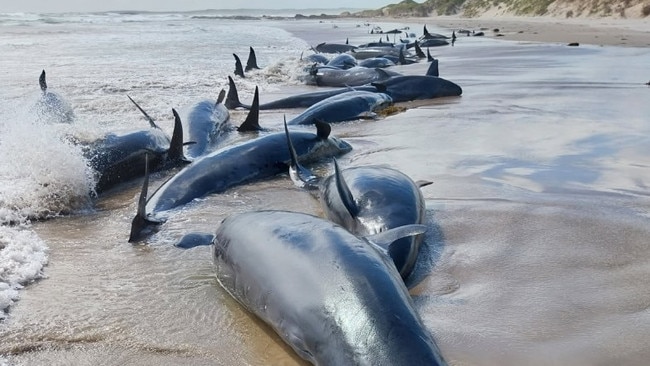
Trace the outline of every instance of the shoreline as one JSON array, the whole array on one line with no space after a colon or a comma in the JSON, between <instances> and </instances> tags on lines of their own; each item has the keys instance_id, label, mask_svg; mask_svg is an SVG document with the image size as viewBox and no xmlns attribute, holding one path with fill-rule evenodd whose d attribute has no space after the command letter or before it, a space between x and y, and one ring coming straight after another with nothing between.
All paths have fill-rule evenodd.
<instances>
[{"instance_id":1,"label":"shoreline","mask_svg":"<svg viewBox=\"0 0 650 366\"><path fill-rule=\"evenodd\" d=\"M530 17L503 16L485 16L473 18L454 16L408 17L383 17L371 18L375 22L401 22L407 24L423 24L445 28L454 29L482 30L487 37L497 38L505 40L526 42L560 43L565 44L574 43L603 46L650 47L650 19L586 18Z\"/></svg>"}]
</instances>

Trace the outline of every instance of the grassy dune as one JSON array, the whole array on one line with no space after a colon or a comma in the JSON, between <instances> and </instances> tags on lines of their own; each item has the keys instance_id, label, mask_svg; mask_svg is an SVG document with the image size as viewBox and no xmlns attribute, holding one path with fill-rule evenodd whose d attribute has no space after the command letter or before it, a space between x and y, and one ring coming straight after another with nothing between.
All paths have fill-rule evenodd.
<instances>
[{"instance_id":1,"label":"grassy dune","mask_svg":"<svg viewBox=\"0 0 650 366\"><path fill-rule=\"evenodd\" d=\"M567 17L590 16L600 16L633 17L638 18L650 16L650 0L429 0L419 3L412 0L405 0L399 3L389 5L380 9L364 11L355 15L369 17L373 16L416 17L442 15L461 15L469 17L477 17L490 10L496 10L503 14L526 16L550 15Z\"/></svg>"}]
</instances>

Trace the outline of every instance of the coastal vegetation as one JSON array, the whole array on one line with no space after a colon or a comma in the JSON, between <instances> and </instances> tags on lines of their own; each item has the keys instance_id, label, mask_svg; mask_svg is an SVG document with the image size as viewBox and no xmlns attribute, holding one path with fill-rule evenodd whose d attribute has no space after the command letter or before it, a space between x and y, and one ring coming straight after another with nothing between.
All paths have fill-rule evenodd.
<instances>
[{"instance_id":1,"label":"coastal vegetation","mask_svg":"<svg viewBox=\"0 0 650 366\"><path fill-rule=\"evenodd\" d=\"M586 16L599 17L615 16L620 17L646 17L650 15L650 0L427 0L419 3L413 0L404 0L398 3L388 5L379 9L362 11L353 15L364 17L384 16L401 17L419 17L449 15L460 15L470 17L477 17L488 12L495 12L500 15L536 16L545 15L572 17Z\"/></svg>"}]
</instances>

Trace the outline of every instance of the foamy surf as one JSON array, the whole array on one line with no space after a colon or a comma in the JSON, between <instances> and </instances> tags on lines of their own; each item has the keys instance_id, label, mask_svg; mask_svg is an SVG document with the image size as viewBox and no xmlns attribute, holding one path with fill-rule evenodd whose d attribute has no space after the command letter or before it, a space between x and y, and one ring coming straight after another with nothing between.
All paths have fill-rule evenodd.
<instances>
[{"instance_id":1,"label":"foamy surf","mask_svg":"<svg viewBox=\"0 0 650 366\"><path fill-rule=\"evenodd\" d=\"M43 268L47 261L48 245L29 228L31 220L46 219L89 207L92 188L94 184L92 172L81 154L79 148L66 140L63 135L66 129L45 123L27 106L20 107L16 110L3 112L4 120L0 127L0 225L0 298L0 320L6 318L8 309L19 297L19 292L25 285L43 277Z\"/></svg>"},{"instance_id":2,"label":"foamy surf","mask_svg":"<svg viewBox=\"0 0 650 366\"><path fill-rule=\"evenodd\" d=\"M40 278L44 277L43 268L46 264L48 260L48 246L35 233L29 230L19 229L11 227L0 226L0 321L7 317L6 311L19 297L19 290L28 284Z\"/></svg>"}]
</instances>

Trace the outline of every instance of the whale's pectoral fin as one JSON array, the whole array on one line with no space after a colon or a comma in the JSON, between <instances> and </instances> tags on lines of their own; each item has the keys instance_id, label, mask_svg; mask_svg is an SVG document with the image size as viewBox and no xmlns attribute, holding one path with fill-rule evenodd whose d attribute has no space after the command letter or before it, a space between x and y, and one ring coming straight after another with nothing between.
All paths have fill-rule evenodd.
<instances>
[{"instance_id":1,"label":"whale's pectoral fin","mask_svg":"<svg viewBox=\"0 0 650 366\"><path fill-rule=\"evenodd\" d=\"M237 75L243 78L245 77L243 67L240 59L237 55L233 53L233 55L235 59L235 75Z\"/></svg>"},{"instance_id":2,"label":"whale's pectoral fin","mask_svg":"<svg viewBox=\"0 0 650 366\"><path fill-rule=\"evenodd\" d=\"M433 182L431 181L421 180L419 180L414 183L420 188L433 184Z\"/></svg>"},{"instance_id":3,"label":"whale's pectoral fin","mask_svg":"<svg viewBox=\"0 0 650 366\"><path fill-rule=\"evenodd\" d=\"M41 89L43 93L45 93L47 89L46 76L45 70L42 70L42 72L40 75L39 80L39 84Z\"/></svg>"},{"instance_id":4,"label":"whale's pectoral fin","mask_svg":"<svg viewBox=\"0 0 650 366\"><path fill-rule=\"evenodd\" d=\"M145 117L149 122L151 127L154 128L160 129L156 124L152 117L149 116L146 111L144 111L128 94L127 96L129 99Z\"/></svg>"},{"instance_id":5,"label":"whale's pectoral fin","mask_svg":"<svg viewBox=\"0 0 650 366\"><path fill-rule=\"evenodd\" d=\"M259 93L257 85L254 94L254 98L249 112L245 120L236 130L240 132L254 131L258 131L263 130L259 123Z\"/></svg>"},{"instance_id":6,"label":"whale's pectoral fin","mask_svg":"<svg viewBox=\"0 0 650 366\"><path fill-rule=\"evenodd\" d=\"M365 111L357 115L357 119L363 119L368 120L373 119L378 119L378 114L374 112L370 111Z\"/></svg>"},{"instance_id":7,"label":"whale's pectoral fin","mask_svg":"<svg viewBox=\"0 0 650 366\"><path fill-rule=\"evenodd\" d=\"M388 230L372 235L363 237L381 252L388 255L391 245L398 240L405 237L423 234L427 231L427 226L420 224L410 224Z\"/></svg>"},{"instance_id":8,"label":"whale's pectoral fin","mask_svg":"<svg viewBox=\"0 0 650 366\"><path fill-rule=\"evenodd\" d=\"M295 149L291 140L286 121L286 115L284 121L284 127L291 159L289 167L289 174L292 181L297 187L311 189L317 189L318 187L319 178L308 169L302 166L299 162Z\"/></svg>"},{"instance_id":9,"label":"whale's pectoral fin","mask_svg":"<svg viewBox=\"0 0 650 366\"><path fill-rule=\"evenodd\" d=\"M349 188L342 175L336 159L333 159L334 163L335 173L335 180L337 191L341 200L343 204L346 208L349 214L355 219L358 215L360 210Z\"/></svg>"},{"instance_id":10,"label":"whale's pectoral fin","mask_svg":"<svg viewBox=\"0 0 650 366\"><path fill-rule=\"evenodd\" d=\"M213 240L215 236L214 234L206 233L191 233L183 236L179 241L174 244L174 246L179 248L186 249L193 248L199 246L207 246L211 245Z\"/></svg>"},{"instance_id":11,"label":"whale's pectoral fin","mask_svg":"<svg viewBox=\"0 0 650 366\"><path fill-rule=\"evenodd\" d=\"M156 226L162 223L159 221L148 218L146 212L146 205L148 192L149 176L149 169L148 165L149 159L149 155L145 154L145 175L141 192L138 202L138 207L136 215L132 220L129 240L130 244L136 242L142 239L147 235L153 232L155 226Z\"/></svg>"}]
</instances>

